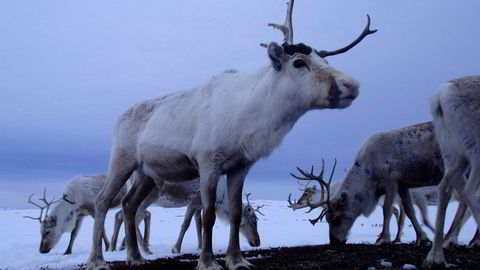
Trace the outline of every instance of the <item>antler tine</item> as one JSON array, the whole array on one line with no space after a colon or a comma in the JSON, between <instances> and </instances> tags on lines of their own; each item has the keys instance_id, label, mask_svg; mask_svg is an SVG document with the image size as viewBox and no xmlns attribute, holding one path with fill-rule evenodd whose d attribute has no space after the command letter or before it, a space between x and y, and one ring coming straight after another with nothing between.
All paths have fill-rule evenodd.
<instances>
[{"instance_id":1,"label":"antler tine","mask_svg":"<svg viewBox=\"0 0 480 270\"><path fill-rule=\"evenodd\" d=\"M290 207L295 204L296 204L296 202L295 198L292 204L291 197L292 193L290 193L288 197L287 202L289 203L289 207Z\"/></svg>"},{"instance_id":2,"label":"antler tine","mask_svg":"<svg viewBox=\"0 0 480 270\"><path fill-rule=\"evenodd\" d=\"M318 55L323 58L330 56L339 54L347 52L349 50L355 46L359 43L367 36L373 34L378 31L377 29L373 30L370 29L370 17L367 13L367 24L360 36L356 38L353 42L343 48L332 51L324 51L326 50L317 51L315 50Z\"/></svg>"},{"instance_id":3,"label":"antler tine","mask_svg":"<svg viewBox=\"0 0 480 270\"><path fill-rule=\"evenodd\" d=\"M29 203L39 208L40 208L40 213L39 217L23 216L23 218L26 218L34 220L38 220L40 224L41 222L42 224L42 218L43 212L46 206L41 206L36 203L32 201L32 197L34 196L33 192L29 197L27 203Z\"/></svg>"},{"instance_id":4,"label":"antler tine","mask_svg":"<svg viewBox=\"0 0 480 270\"><path fill-rule=\"evenodd\" d=\"M48 214L48 212L51 205L58 202L59 200L60 202L60 199L55 201L55 200L54 196L51 201L47 201L46 196L46 188L44 188L43 197L44 198L38 199L41 201L45 203L46 207L45 214L45 218Z\"/></svg>"},{"instance_id":5,"label":"antler tine","mask_svg":"<svg viewBox=\"0 0 480 270\"><path fill-rule=\"evenodd\" d=\"M284 42L288 43L289 44L293 44L293 33L292 16L293 10L294 0L289 0L285 22L282 24L269 23L268 26L270 26L281 31L283 33L284 37Z\"/></svg>"},{"instance_id":6,"label":"antler tine","mask_svg":"<svg viewBox=\"0 0 480 270\"><path fill-rule=\"evenodd\" d=\"M259 206L255 206L257 207L253 210L256 212L257 212L263 216L265 216L265 214L264 214L259 210L265 206L266 205L261 205Z\"/></svg>"},{"instance_id":7,"label":"antler tine","mask_svg":"<svg viewBox=\"0 0 480 270\"><path fill-rule=\"evenodd\" d=\"M248 193L244 194L246 195L247 204L250 205L251 205L250 200L249 202L249 197L251 194L252 193Z\"/></svg>"}]
</instances>

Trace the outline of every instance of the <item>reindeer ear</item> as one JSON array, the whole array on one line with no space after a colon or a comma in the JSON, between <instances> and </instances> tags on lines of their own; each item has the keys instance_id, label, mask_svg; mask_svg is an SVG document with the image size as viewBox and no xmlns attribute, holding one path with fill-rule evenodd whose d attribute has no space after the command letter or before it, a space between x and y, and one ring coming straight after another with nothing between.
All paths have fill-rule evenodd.
<instances>
[{"instance_id":1,"label":"reindeer ear","mask_svg":"<svg viewBox=\"0 0 480 270\"><path fill-rule=\"evenodd\" d=\"M283 48L276 43L275 42L271 42L268 46L268 55L272 63L272 67L277 71L280 71L282 67L282 63L284 62L285 58L285 54Z\"/></svg>"}]
</instances>

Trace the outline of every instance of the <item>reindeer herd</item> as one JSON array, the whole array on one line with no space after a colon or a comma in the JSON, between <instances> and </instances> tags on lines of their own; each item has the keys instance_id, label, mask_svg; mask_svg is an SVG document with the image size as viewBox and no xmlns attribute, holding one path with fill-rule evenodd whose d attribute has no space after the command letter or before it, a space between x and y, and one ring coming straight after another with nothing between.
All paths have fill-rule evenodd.
<instances>
[{"instance_id":1,"label":"reindeer herd","mask_svg":"<svg viewBox=\"0 0 480 270\"><path fill-rule=\"evenodd\" d=\"M28 200L41 209L40 217L27 217L40 221L42 238L39 252L47 253L54 247L64 232L72 233L66 254L70 254L84 216L88 215L94 218L93 246L87 265L88 270L109 269L103 258L102 239L106 250L115 251L121 224L125 225L125 237L120 246L127 249L127 264L136 265L145 262L139 250L150 254L149 243L151 213L146 209L152 204L165 208L187 206L185 218L172 252L179 253L185 232L195 216L200 256L197 269L222 269L215 259L212 248L212 229L217 216L230 222L230 231L226 260L227 269L250 269L251 265L240 252L239 235L243 235L251 246L260 246L257 222L261 206L252 206L247 198L247 204L242 202L244 180L257 160L267 157L278 146L300 117L312 110L348 108L359 94L359 82L331 66L324 58L346 52L377 30L370 30L370 16L362 34L347 46L334 51L318 50L302 43L293 44L292 16L294 0L289 0L286 19L283 24L268 24L284 33L283 45L272 42L264 45L270 64L253 72L225 71L202 86L138 103L119 116L115 127L107 175L73 177L69 182L60 201L48 201L44 190L42 205ZM287 200L293 210L309 207L310 211L319 207L323 209L319 217L310 221L314 224L324 218L328 221L330 243L336 245L345 244L350 230L357 217L370 214L383 197L383 229L376 244L390 243L389 221L394 213L399 227L394 243L400 241L405 215L411 220L417 235L417 244L425 244L429 241L415 215L413 204L417 204L422 211L423 221L435 234L432 247L424 263L429 268L446 264L442 246L454 245L461 227L470 213L480 225L480 202L476 193L480 180L480 76L471 76L449 81L438 88L431 102L433 121L372 135L359 150L352 166L342 182L331 184L336 161L328 181L324 179L324 162L319 174L298 168L299 175L291 174L300 181L318 181L319 187L304 185L304 193L298 201ZM445 239L443 234L446 207L452 194L460 204L453 224ZM110 242L105 234L104 225L107 210L116 207L122 208L115 216L114 232ZM427 205L438 205L436 223L433 227L427 217ZM480 245L478 230L470 246ZM143 220L145 229L142 235L138 226Z\"/></svg>"}]
</instances>

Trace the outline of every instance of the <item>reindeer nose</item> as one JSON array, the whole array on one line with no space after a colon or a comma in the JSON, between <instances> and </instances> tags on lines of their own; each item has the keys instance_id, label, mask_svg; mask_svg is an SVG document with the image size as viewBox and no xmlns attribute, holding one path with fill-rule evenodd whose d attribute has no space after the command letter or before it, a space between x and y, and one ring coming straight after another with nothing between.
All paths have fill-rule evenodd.
<instances>
[{"instance_id":1,"label":"reindeer nose","mask_svg":"<svg viewBox=\"0 0 480 270\"><path fill-rule=\"evenodd\" d=\"M40 253L43 254L49 253L50 249L46 247L41 246L39 250Z\"/></svg>"},{"instance_id":2,"label":"reindeer nose","mask_svg":"<svg viewBox=\"0 0 480 270\"><path fill-rule=\"evenodd\" d=\"M346 93L347 96L353 100L354 99L358 96L359 92L359 83L357 80L353 79L348 79L350 80L342 80L340 83L343 88L348 89L349 93Z\"/></svg>"}]
</instances>

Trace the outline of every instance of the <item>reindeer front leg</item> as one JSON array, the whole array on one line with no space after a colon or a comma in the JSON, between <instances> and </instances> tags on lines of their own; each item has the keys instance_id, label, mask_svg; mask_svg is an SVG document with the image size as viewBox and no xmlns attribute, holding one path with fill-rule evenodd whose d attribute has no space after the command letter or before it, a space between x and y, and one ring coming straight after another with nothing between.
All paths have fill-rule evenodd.
<instances>
[{"instance_id":1,"label":"reindeer front leg","mask_svg":"<svg viewBox=\"0 0 480 270\"><path fill-rule=\"evenodd\" d=\"M405 211L402 205L399 205L399 212L401 212L397 215L399 215L397 219L397 234L393 242L394 243L401 243L401 238L403 234L403 231L405 219Z\"/></svg>"},{"instance_id":2,"label":"reindeer front leg","mask_svg":"<svg viewBox=\"0 0 480 270\"><path fill-rule=\"evenodd\" d=\"M383 224L383 229L379 237L376 241L377 245L381 244L390 243L390 237L389 224L392 214L392 206L393 208L394 199L397 193L396 187L390 187L392 188L386 190L383 208L384 221Z\"/></svg>"},{"instance_id":3,"label":"reindeer front leg","mask_svg":"<svg viewBox=\"0 0 480 270\"><path fill-rule=\"evenodd\" d=\"M73 244L77 236L79 229L80 229L83 218L82 214L81 216L80 214L77 218L74 229L72 230L69 243L67 248L63 255L68 255L72 254L72 250Z\"/></svg>"},{"instance_id":4,"label":"reindeer front leg","mask_svg":"<svg viewBox=\"0 0 480 270\"><path fill-rule=\"evenodd\" d=\"M203 164L201 161L199 166L201 199L203 208L202 241L202 248L197 266L197 270L221 270L222 268L215 259L212 248L212 232L216 217L215 212L216 193L217 185L220 175L220 169L216 163L206 159Z\"/></svg>"},{"instance_id":5,"label":"reindeer front leg","mask_svg":"<svg viewBox=\"0 0 480 270\"><path fill-rule=\"evenodd\" d=\"M197 209L194 207L192 207L192 203L190 203L187 208L184 218L179 235L175 244L172 248L172 253L180 253L181 249L181 247L184 236L190 225L192 217Z\"/></svg>"},{"instance_id":6,"label":"reindeer front leg","mask_svg":"<svg viewBox=\"0 0 480 270\"><path fill-rule=\"evenodd\" d=\"M404 209L407 216L410 220L416 232L417 237L416 241L416 245L423 245L429 243L430 241L421 227L416 218L411 197L408 188L401 187L399 190L399 194L401 198Z\"/></svg>"},{"instance_id":7,"label":"reindeer front leg","mask_svg":"<svg viewBox=\"0 0 480 270\"><path fill-rule=\"evenodd\" d=\"M123 222L123 212L124 211L120 210L115 214L115 219L114 228L112 236L110 243L109 251L115 251L118 239L119 232L122 224Z\"/></svg>"},{"instance_id":8,"label":"reindeer front leg","mask_svg":"<svg viewBox=\"0 0 480 270\"><path fill-rule=\"evenodd\" d=\"M242 195L244 180L251 166L246 166L227 174L227 186L229 203L230 219L230 236L229 243L226 254L226 264L229 269L248 269L253 265L246 260L241 253L239 242L239 231L243 209L242 208Z\"/></svg>"}]
</instances>

